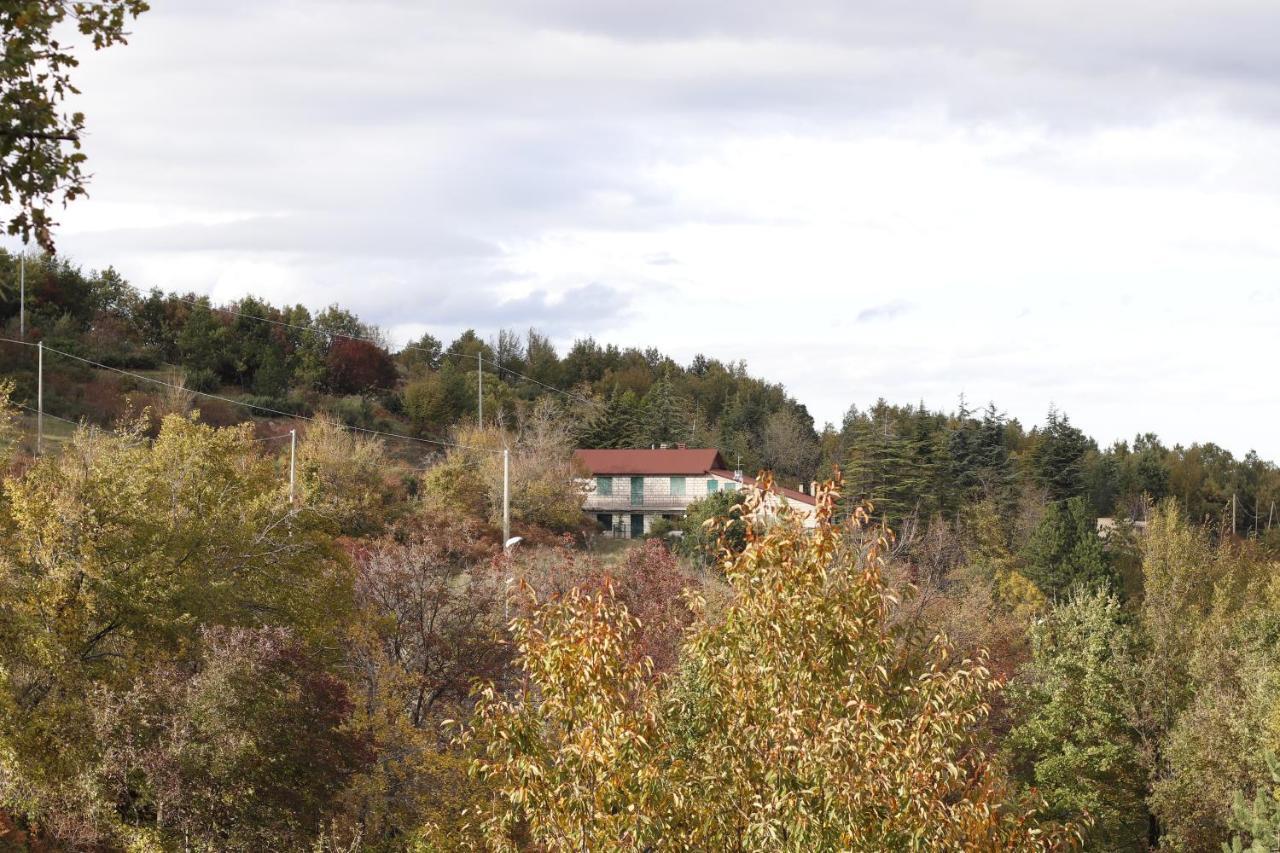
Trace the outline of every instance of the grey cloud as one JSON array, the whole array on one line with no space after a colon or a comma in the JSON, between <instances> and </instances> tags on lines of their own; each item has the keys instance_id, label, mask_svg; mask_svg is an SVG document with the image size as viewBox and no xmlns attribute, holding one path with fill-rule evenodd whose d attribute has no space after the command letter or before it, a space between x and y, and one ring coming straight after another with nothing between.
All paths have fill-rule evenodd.
<instances>
[{"instance_id":1,"label":"grey cloud","mask_svg":"<svg viewBox=\"0 0 1280 853\"><path fill-rule=\"evenodd\" d=\"M862 310L856 315L855 322L861 323L895 319L911 311L914 306L910 303L900 299L869 307Z\"/></svg>"},{"instance_id":2,"label":"grey cloud","mask_svg":"<svg viewBox=\"0 0 1280 853\"><path fill-rule=\"evenodd\" d=\"M496 245L478 238L404 219L375 220L365 216L354 216L345 220L332 215L304 213L287 213L271 216L253 216L225 223L207 224L178 224L99 231L71 238L77 249L98 254L113 250L128 252L162 252L307 253L312 255L417 260L495 259L502 254Z\"/></svg>"},{"instance_id":3,"label":"grey cloud","mask_svg":"<svg viewBox=\"0 0 1280 853\"><path fill-rule=\"evenodd\" d=\"M498 238L564 222L600 227L644 228L704 212L677 210L648 186L643 172L651 163L695 158L708 139L757 133L826 132L923 105L978 122L1007 117L1061 128L1144 121L1202 105L1280 113L1274 36L1280 34L1280 10L1267 4L1182 3L1177 12L1144 0L1107 13L1059 0L1040 4L872 1L852 8L837 0L785 3L709 1L645 4L591 0L427 6L407 0L370 3L353 16L350 4L321 0L306 4L258 2L160 4L139 22L130 47L89 58L90 153L104 187L107 163L135 197L172 195L235 208L248 200L273 209L316 208L346 211L381 207L384 216L450 215L456 227ZM592 206L602 191L634 200L622 208Z\"/></svg>"},{"instance_id":4,"label":"grey cloud","mask_svg":"<svg viewBox=\"0 0 1280 853\"><path fill-rule=\"evenodd\" d=\"M535 328L557 339L584 334L594 328L606 327L625 318L632 310L632 297L620 289L600 283L590 283L556 295L540 289L522 297L503 299L491 291L457 287L444 294L428 291L419 296L406 298L396 314L376 312L370 316L376 322L388 325L403 321L407 315L434 328L458 330L464 327L474 328L484 334L507 328L521 330Z\"/></svg>"},{"instance_id":5,"label":"grey cloud","mask_svg":"<svg viewBox=\"0 0 1280 853\"><path fill-rule=\"evenodd\" d=\"M627 234L738 221L773 225L763 214L686 199L653 172L721 159L727 145L759 139L830 140L895 137L905 116L940 116L934 125L979 137L989 128L1026 128L1048 143L990 156L996 165L1088 189L1089 185L1226 181L1260 197L1280 191L1280 170L1270 165L1266 134L1226 172L1191 155L1163 160L1140 149L1126 162L1076 156L1076 143L1098 129L1140 128L1159 122L1223 117L1269 135L1280 129L1280 6L1260 0L1038 0L795 0L490 0L449 4L405 0L180 0L158 4L136 24L129 46L85 55L81 78L93 183L85 210L99 201L236 215L222 225L120 223L109 230L65 235L62 247L86 264L119 264L133 256L184 260L226 292L225 260L263 259L290 267L305 284L308 305L340 300L376 323L487 327L542 325L552 334L603 333L653 298L643 284L682 250L639 244L636 258L608 259L623 274L606 286L594 270L576 278L565 260L526 297L503 301L529 271L507 263L512 252L586 230ZM867 333L911 307L890 303L865 307L857 318ZM973 364L937 381L962 385ZM733 283L709 280L696 285L728 292ZM748 192L757 175L740 175Z\"/></svg>"}]
</instances>

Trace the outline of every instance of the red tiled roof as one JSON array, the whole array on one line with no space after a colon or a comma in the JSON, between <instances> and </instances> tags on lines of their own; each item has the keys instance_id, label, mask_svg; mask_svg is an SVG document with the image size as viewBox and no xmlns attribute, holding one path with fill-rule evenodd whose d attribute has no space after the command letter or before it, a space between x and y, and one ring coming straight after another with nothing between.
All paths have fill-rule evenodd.
<instances>
[{"instance_id":1,"label":"red tiled roof","mask_svg":"<svg viewBox=\"0 0 1280 853\"><path fill-rule=\"evenodd\" d=\"M716 449L674 449L617 449L575 450L575 459L593 475L700 475L726 465Z\"/></svg>"},{"instance_id":2,"label":"red tiled roof","mask_svg":"<svg viewBox=\"0 0 1280 853\"><path fill-rule=\"evenodd\" d=\"M780 486L775 482L773 489L788 498L807 505L816 506L816 500L814 496L806 494L800 491ZM735 478L734 472L726 469L713 469L710 473L715 476L731 480ZM744 485L755 485L756 482L754 478L744 474L741 481Z\"/></svg>"}]
</instances>

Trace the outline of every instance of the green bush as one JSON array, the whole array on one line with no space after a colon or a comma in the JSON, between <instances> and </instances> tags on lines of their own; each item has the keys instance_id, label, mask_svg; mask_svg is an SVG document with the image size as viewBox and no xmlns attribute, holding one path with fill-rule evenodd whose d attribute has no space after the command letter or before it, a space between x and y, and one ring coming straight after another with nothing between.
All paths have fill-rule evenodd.
<instances>
[{"instance_id":1,"label":"green bush","mask_svg":"<svg viewBox=\"0 0 1280 853\"><path fill-rule=\"evenodd\" d=\"M263 395L250 395L240 399L246 404L263 409L267 409L292 415L309 415L311 410L304 400Z\"/></svg>"},{"instance_id":2,"label":"green bush","mask_svg":"<svg viewBox=\"0 0 1280 853\"><path fill-rule=\"evenodd\" d=\"M212 393L218 391L221 386L219 378L215 372L207 368L199 368L185 372L185 385L187 389L200 393Z\"/></svg>"},{"instance_id":3,"label":"green bush","mask_svg":"<svg viewBox=\"0 0 1280 853\"><path fill-rule=\"evenodd\" d=\"M711 519L734 519L725 532L726 541L733 553L741 553L746 543L744 523L733 513L733 508L744 501L744 494L741 490L716 492L689 504L686 515L675 526L682 534L676 547L679 552L705 567L715 562L719 536L717 532L708 529L704 524Z\"/></svg>"},{"instance_id":4,"label":"green bush","mask_svg":"<svg viewBox=\"0 0 1280 853\"><path fill-rule=\"evenodd\" d=\"M358 427L368 429L374 428L374 409L370 400L362 395L349 395L332 400L328 405L328 412L346 426Z\"/></svg>"}]
</instances>

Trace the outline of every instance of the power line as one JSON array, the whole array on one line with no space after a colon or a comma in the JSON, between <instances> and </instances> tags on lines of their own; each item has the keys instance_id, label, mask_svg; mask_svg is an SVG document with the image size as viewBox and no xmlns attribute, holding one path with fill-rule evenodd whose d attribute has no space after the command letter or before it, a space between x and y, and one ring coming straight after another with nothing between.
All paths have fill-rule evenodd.
<instances>
[{"instance_id":1,"label":"power line","mask_svg":"<svg viewBox=\"0 0 1280 853\"><path fill-rule=\"evenodd\" d=\"M255 320L287 328L312 332L323 335L361 341L382 347L382 342L375 338L321 329L314 326L306 326L246 313L200 301L170 294L168 298L194 306L247 319ZM526 380L546 389L591 405L592 400L538 380L485 358L482 353L477 353L478 360L491 364L495 369ZM433 350L411 344L404 344L403 349L423 352L440 357L472 357L471 353L460 352L454 349L437 353Z\"/></svg>"},{"instance_id":2,"label":"power line","mask_svg":"<svg viewBox=\"0 0 1280 853\"><path fill-rule=\"evenodd\" d=\"M107 429L98 425L92 424L86 417L78 421L45 412L44 417L60 421L78 428L85 425L99 429ZM416 466L399 463L388 463L385 467L420 472L429 470L431 466ZM291 438L290 434L285 434L249 439L250 443L259 443ZM38 413L37 409L26 404L10 400L14 405L33 413Z\"/></svg>"},{"instance_id":3,"label":"power line","mask_svg":"<svg viewBox=\"0 0 1280 853\"><path fill-rule=\"evenodd\" d=\"M259 438L251 439L252 442L264 442L285 439L292 437L287 433L278 435Z\"/></svg>"},{"instance_id":4,"label":"power line","mask_svg":"<svg viewBox=\"0 0 1280 853\"><path fill-rule=\"evenodd\" d=\"M99 368L172 389L280 416L311 422L318 422L317 418L281 411L219 395L198 391L121 369L46 346L44 351L53 353ZM497 453L501 451L435 439L423 438L347 425L337 424L340 428L367 434L410 441L438 446ZM28 346L36 346L28 342L0 337L0 342L16 343Z\"/></svg>"},{"instance_id":5,"label":"power line","mask_svg":"<svg viewBox=\"0 0 1280 853\"><path fill-rule=\"evenodd\" d=\"M499 371L503 371L526 380L547 389L564 395L590 405L594 404L595 401L572 392L566 391L515 371L491 361L490 363Z\"/></svg>"},{"instance_id":6,"label":"power line","mask_svg":"<svg viewBox=\"0 0 1280 853\"><path fill-rule=\"evenodd\" d=\"M509 450L477 447L451 442L419 438L340 424L334 424L340 428L372 435L406 440L440 446L501 454L503 459L503 493L502 506L504 541L509 539L510 525ZM310 422L316 423L317 419L301 415L286 413L216 395L193 390L103 364L55 349L23 341L0 337L0 342L16 343L28 346L39 346L42 354L45 350L100 368L176 390L185 391L201 396ZM401 463L384 463L383 467L410 471L417 475L428 470L430 466L414 466ZM42 409L33 409L25 404L17 403L22 408L36 412L42 419L45 414ZM81 428L83 422L79 423L54 415L49 416ZM290 470L290 497L292 501L293 473L293 464L291 455ZM284 436L259 438L250 441L266 441ZM293 440L295 436L292 430L289 436ZM39 440L39 433L37 439L37 453Z\"/></svg>"},{"instance_id":7,"label":"power line","mask_svg":"<svg viewBox=\"0 0 1280 853\"><path fill-rule=\"evenodd\" d=\"M74 426L80 426L81 422L44 412L42 416L67 423ZM22 403L14 401L9 401L17 406L33 413L40 414L38 409Z\"/></svg>"},{"instance_id":8,"label":"power line","mask_svg":"<svg viewBox=\"0 0 1280 853\"><path fill-rule=\"evenodd\" d=\"M366 342L382 346L382 342L372 337L322 329L313 325L309 326L287 322L270 318L246 313L229 308L213 305L211 301L208 302L184 298L175 294L169 294L166 298L181 302L189 305L246 319L255 320L286 328L315 333L331 337L338 337ZM404 348L428 352L432 352L425 348L409 345ZM441 356L452 353L440 353Z\"/></svg>"}]
</instances>

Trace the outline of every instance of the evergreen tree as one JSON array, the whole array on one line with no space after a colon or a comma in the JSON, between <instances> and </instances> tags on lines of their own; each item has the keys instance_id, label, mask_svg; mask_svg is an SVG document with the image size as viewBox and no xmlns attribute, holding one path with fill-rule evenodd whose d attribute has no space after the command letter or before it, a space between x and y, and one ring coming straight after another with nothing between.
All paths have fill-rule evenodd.
<instances>
[{"instance_id":1,"label":"evergreen tree","mask_svg":"<svg viewBox=\"0 0 1280 853\"><path fill-rule=\"evenodd\" d=\"M271 305L252 297L247 297L232 305L235 315L226 315L231 318L227 336L234 378L242 387L258 389L258 385L272 390L261 390L257 393L276 394L288 385L288 376L280 376L285 369L283 354L285 348L283 338L277 339L278 327L263 320L275 320L278 313ZM269 363L267 374L259 380L258 373Z\"/></svg>"},{"instance_id":2,"label":"evergreen tree","mask_svg":"<svg viewBox=\"0 0 1280 853\"><path fill-rule=\"evenodd\" d=\"M283 357L278 348L268 348L263 351L262 360L254 375L253 382L253 389L256 394L274 397L282 395L288 390L290 377Z\"/></svg>"},{"instance_id":3,"label":"evergreen tree","mask_svg":"<svg viewBox=\"0 0 1280 853\"><path fill-rule=\"evenodd\" d=\"M641 403L632 391L620 392L616 384L595 415L588 421L577 437L578 446L589 448L623 448L635 446L635 439L641 430Z\"/></svg>"},{"instance_id":4,"label":"evergreen tree","mask_svg":"<svg viewBox=\"0 0 1280 853\"><path fill-rule=\"evenodd\" d=\"M693 433L692 422L686 402L676 394L669 374L664 374L649 389L643 398L637 432L633 441L640 446L671 444L689 441Z\"/></svg>"},{"instance_id":5,"label":"evergreen tree","mask_svg":"<svg viewBox=\"0 0 1280 853\"><path fill-rule=\"evenodd\" d=\"M1040 435L1031 460L1033 474L1037 483L1047 490L1053 500L1062 500L1085 493L1085 455L1093 446L1092 441L1080 430L1072 425L1066 415L1050 409L1045 428Z\"/></svg>"},{"instance_id":6,"label":"evergreen tree","mask_svg":"<svg viewBox=\"0 0 1280 853\"><path fill-rule=\"evenodd\" d=\"M1024 555L1027 565L1026 574L1049 599L1063 599L1076 587L1117 589L1115 573L1096 528L1096 519L1084 498L1076 497L1062 503L1054 502L1049 505L1027 544Z\"/></svg>"},{"instance_id":7,"label":"evergreen tree","mask_svg":"<svg viewBox=\"0 0 1280 853\"><path fill-rule=\"evenodd\" d=\"M928 517L951 506L950 494L952 490L947 473L947 455L945 425L945 417L939 413L930 413L921 402L909 415L903 428L906 448L909 460L910 482L905 484L902 488L910 490L914 509L923 517Z\"/></svg>"},{"instance_id":8,"label":"evergreen tree","mask_svg":"<svg viewBox=\"0 0 1280 853\"><path fill-rule=\"evenodd\" d=\"M927 491L929 472L923 463L921 450L915 437L894 423L893 410L881 400L873 409L871 418L859 417L852 425L851 447L846 461L845 474L847 484L846 500L870 500L874 505L874 512L894 522L918 510Z\"/></svg>"},{"instance_id":9,"label":"evergreen tree","mask_svg":"<svg viewBox=\"0 0 1280 853\"><path fill-rule=\"evenodd\" d=\"M189 373L206 372L223 379L227 379L227 365L224 358L226 329L214 316L212 311L204 303L192 309L177 338L177 347L184 367Z\"/></svg>"},{"instance_id":10,"label":"evergreen tree","mask_svg":"<svg viewBox=\"0 0 1280 853\"><path fill-rule=\"evenodd\" d=\"M1009 509L1016 499L1016 476L1007 440L1009 422L992 401L984 411L978 431L975 458L978 464L977 477L983 494L993 499L1004 508Z\"/></svg>"},{"instance_id":11,"label":"evergreen tree","mask_svg":"<svg viewBox=\"0 0 1280 853\"><path fill-rule=\"evenodd\" d=\"M1092 451L1086 454L1084 465L1084 492L1096 515L1107 516L1115 514L1118 500L1121 493L1121 465L1114 448L1104 453L1100 453Z\"/></svg>"},{"instance_id":12,"label":"evergreen tree","mask_svg":"<svg viewBox=\"0 0 1280 853\"><path fill-rule=\"evenodd\" d=\"M1141 759L1140 739L1131 722L1129 711L1138 666L1134 633L1117 598L1107 591L1076 594L1054 607L1031 631L1032 658L1011 690L1012 709L1019 722L1009 734L1008 750L1015 773L1046 798L1049 818L1078 821L1087 813L1093 821L1085 849L1104 851L1143 850L1149 820L1144 802L1146 779Z\"/></svg>"}]
</instances>

